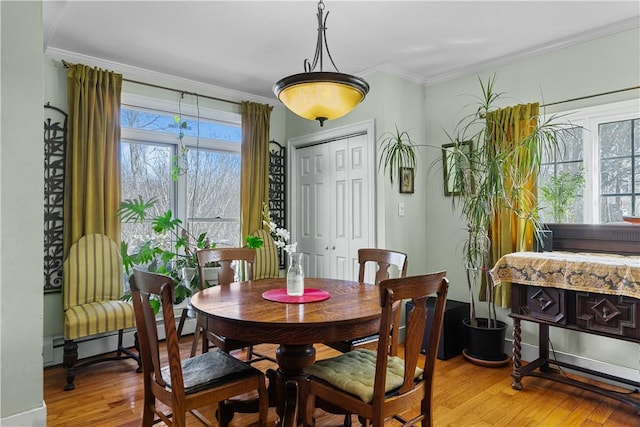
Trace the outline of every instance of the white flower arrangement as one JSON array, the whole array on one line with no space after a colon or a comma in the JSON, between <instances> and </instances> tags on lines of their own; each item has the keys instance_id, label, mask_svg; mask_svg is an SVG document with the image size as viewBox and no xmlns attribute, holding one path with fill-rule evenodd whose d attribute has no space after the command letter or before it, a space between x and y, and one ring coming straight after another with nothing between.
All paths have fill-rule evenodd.
<instances>
[{"instance_id":1,"label":"white flower arrangement","mask_svg":"<svg viewBox=\"0 0 640 427\"><path fill-rule=\"evenodd\" d=\"M265 203L263 207L263 223L268 226L270 232L274 240L274 243L277 248L282 249L286 252L289 253L295 252L297 247L297 242L293 243L288 243L290 238L290 232L286 228L282 228L278 227L276 223L272 221L268 208Z\"/></svg>"}]
</instances>

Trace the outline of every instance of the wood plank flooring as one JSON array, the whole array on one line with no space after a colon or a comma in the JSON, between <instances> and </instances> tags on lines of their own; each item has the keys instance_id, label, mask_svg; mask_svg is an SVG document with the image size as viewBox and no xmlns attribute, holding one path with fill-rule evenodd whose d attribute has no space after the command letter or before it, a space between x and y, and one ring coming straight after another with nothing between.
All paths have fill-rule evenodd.
<instances>
[{"instance_id":1,"label":"wood plank flooring","mask_svg":"<svg viewBox=\"0 0 640 427\"><path fill-rule=\"evenodd\" d=\"M434 383L433 406L435 427L448 426L503 426L507 427L546 426L621 426L640 427L640 415L629 406L607 398L558 383L531 377L523 378L525 390L518 392L511 388L511 367L489 368L474 366L458 356L447 361L437 360ZM76 378L76 390L63 392L65 380L63 367L46 368L44 372L44 396L47 407L47 427L135 427L140 426L143 391L140 374L135 373L135 361L127 360L92 365L79 372ZM317 410L316 416L317 426L341 426L343 417ZM251 414L236 414L232 426L256 426L257 416ZM326 346L317 346L317 359L329 357L337 353ZM181 339L182 352L185 357L189 354L192 336L188 335ZM260 345L255 350L274 354L274 345ZM187 418L189 427L202 425L189 414ZM266 360L255 365L263 369L274 366ZM275 409L271 408L269 422L274 426L276 418ZM203 412L212 419L213 409L212 405ZM360 425L354 416L353 426Z\"/></svg>"}]
</instances>

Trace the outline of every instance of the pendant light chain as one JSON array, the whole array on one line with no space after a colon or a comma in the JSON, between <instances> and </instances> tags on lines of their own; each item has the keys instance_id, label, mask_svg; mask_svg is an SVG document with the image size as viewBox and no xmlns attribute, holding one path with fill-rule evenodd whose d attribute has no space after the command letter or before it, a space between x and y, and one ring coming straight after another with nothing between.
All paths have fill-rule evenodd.
<instances>
[{"instance_id":1,"label":"pendant light chain","mask_svg":"<svg viewBox=\"0 0 640 427\"><path fill-rule=\"evenodd\" d=\"M320 0L318 4L318 14L317 12L318 26L317 41L314 58L311 64L308 59L305 59L304 64L304 68L305 72L310 72L314 71L319 61L320 67L319 71L323 72L323 46L336 72L340 72L332 58L328 45L326 34L326 23L328 18L329 12L327 12L323 20L323 12L325 8L323 0Z\"/></svg>"}]
</instances>

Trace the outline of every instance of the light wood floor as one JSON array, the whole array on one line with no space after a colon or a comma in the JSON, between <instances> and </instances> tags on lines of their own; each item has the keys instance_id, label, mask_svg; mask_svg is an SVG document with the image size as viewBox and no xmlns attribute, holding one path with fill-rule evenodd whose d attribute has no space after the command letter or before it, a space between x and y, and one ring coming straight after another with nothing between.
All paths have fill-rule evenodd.
<instances>
[{"instance_id":1,"label":"light wood floor","mask_svg":"<svg viewBox=\"0 0 640 427\"><path fill-rule=\"evenodd\" d=\"M467 362L460 356L446 361L437 360L433 395L434 423L436 427L447 426L585 426L640 426L640 415L629 406L607 398L554 382L531 377L523 378L525 389L519 392L511 389L510 366L495 368L478 367ZM76 377L76 389L67 393L62 390L65 382L63 367L46 368L44 372L44 396L47 407L47 427L129 427L140 426L142 393L141 374L135 374L136 363L130 360L96 364L80 371ZM316 417L318 426L342 426L342 417L328 414L318 410ZM237 414L233 421L232 426L256 426L257 415ZM317 346L317 360L337 354L325 346ZM192 338L189 334L180 340L184 355L188 354ZM262 345L256 349L273 354L275 346ZM188 427L201 425L195 418L188 415ZM275 410L270 408L270 423L275 424L276 417ZM261 362L257 366L265 369L273 364ZM213 406L203 412L212 418ZM359 425L354 416L353 426Z\"/></svg>"}]
</instances>

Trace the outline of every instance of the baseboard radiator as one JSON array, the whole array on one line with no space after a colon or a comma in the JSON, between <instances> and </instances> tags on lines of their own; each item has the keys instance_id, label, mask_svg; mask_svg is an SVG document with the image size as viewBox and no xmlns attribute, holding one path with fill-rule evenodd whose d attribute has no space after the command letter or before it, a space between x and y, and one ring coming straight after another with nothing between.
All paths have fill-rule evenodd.
<instances>
[{"instance_id":1,"label":"baseboard radiator","mask_svg":"<svg viewBox=\"0 0 640 427\"><path fill-rule=\"evenodd\" d=\"M78 359L83 359L107 353L114 352L117 347L118 335L117 331L88 337L84 339L75 340L78 344ZM64 336L54 336L52 337L44 337L43 342L43 363L44 367L56 366L63 364L63 356ZM123 340L123 346L126 348L134 347L134 329L124 331ZM195 331L195 318L187 318L183 328L182 335L191 334ZM160 320L158 330L160 339L164 339L164 328Z\"/></svg>"}]
</instances>

